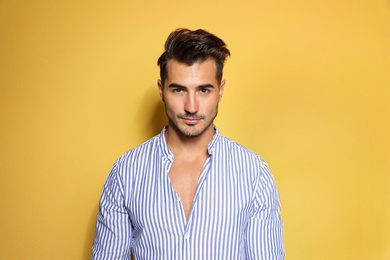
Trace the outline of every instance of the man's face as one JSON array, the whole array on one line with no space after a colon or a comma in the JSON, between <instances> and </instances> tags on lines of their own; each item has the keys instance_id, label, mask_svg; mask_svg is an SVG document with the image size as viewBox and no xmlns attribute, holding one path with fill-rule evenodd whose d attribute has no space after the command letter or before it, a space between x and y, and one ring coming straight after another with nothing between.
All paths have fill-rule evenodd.
<instances>
[{"instance_id":1,"label":"man's face","mask_svg":"<svg viewBox=\"0 0 390 260\"><path fill-rule=\"evenodd\" d=\"M213 131L213 119L217 116L218 108L218 104L223 93L225 80L219 86L216 76L216 72L217 68L216 63L213 59L208 59L200 63L195 63L190 66L171 59L167 64L167 78L164 82L158 81L159 92L165 104L166 112L169 122L169 128L176 132L180 135L186 137L196 137L201 135L206 131Z\"/></svg>"}]
</instances>

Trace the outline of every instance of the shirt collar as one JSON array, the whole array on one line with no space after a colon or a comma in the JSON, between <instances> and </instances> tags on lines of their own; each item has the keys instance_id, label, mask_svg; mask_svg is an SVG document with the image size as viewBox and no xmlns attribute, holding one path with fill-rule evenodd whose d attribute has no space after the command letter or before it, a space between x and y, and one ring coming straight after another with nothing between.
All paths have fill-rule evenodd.
<instances>
[{"instance_id":1,"label":"shirt collar","mask_svg":"<svg viewBox=\"0 0 390 260\"><path fill-rule=\"evenodd\" d=\"M214 125L215 133L211 141L209 142L208 147L208 152L210 156L213 155L215 148L216 143L217 143L221 136L221 135L217 127L215 126Z\"/></svg>"},{"instance_id":2,"label":"shirt collar","mask_svg":"<svg viewBox=\"0 0 390 260\"><path fill-rule=\"evenodd\" d=\"M166 129L167 131L168 126L165 126L162 130L159 136L160 142L160 147L164 157L167 157L172 162L174 157L172 152L170 151L166 142L165 135ZM211 141L209 142L208 147L208 152L209 156L213 155L213 153L215 149L215 145L218 141L220 139L221 135L217 127L215 126L214 125L215 133Z\"/></svg>"},{"instance_id":3,"label":"shirt collar","mask_svg":"<svg viewBox=\"0 0 390 260\"><path fill-rule=\"evenodd\" d=\"M167 158L172 162L173 162L173 157L174 157L172 152L170 151L166 142L165 135L165 133L168 128L168 126L165 126L162 130L159 136L160 142L160 146L163 156Z\"/></svg>"}]
</instances>

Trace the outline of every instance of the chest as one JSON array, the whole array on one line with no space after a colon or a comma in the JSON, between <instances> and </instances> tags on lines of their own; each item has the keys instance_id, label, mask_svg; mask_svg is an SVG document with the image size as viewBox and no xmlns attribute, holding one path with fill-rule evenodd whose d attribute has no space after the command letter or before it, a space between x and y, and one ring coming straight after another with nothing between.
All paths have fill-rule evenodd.
<instances>
[{"instance_id":1,"label":"chest","mask_svg":"<svg viewBox=\"0 0 390 260\"><path fill-rule=\"evenodd\" d=\"M168 175L173 189L178 196L182 204L185 215L187 220L190 213L192 206L197 187L199 182L199 178L204 167L206 159L206 157L202 157L195 160L187 161L189 160L183 160L179 158L174 161L171 167Z\"/></svg>"},{"instance_id":2,"label":"chest","mask_svg":"<svg viewBox=\"0 0 390 260\"><path fill-rule=\"evenodd\" d=\"M233 256L233 252L240 252L239 248L246 225L250 217L251 207L250 196L242 192L245 185L240 178L234 178L231 174L224 177L222 173L214 170L206 163L200 170L200 176L195 169L183 168L193 172L198 177L190 176L177 176L172 178L169 176L173 171L181 168L170 168L165 177L155 178L144 187L143 192L137 193L133 202L129 207L134 239L133 250L137 251L147 248L148 251L160 252L165 255L158 259L240 259L236 256ZM189 257L186 253L192 252L193 257ZM177 185L188 182L188 185ZM199 250L200 244L204 248ZM169 250L163 249L168 246Z\"/></svg>"},{"instance_id":3,"label":"chest","mask_svg":"<svg viewBox=\"0 0 390 260\"><path fill-rule=\"evenodd\" d=\"M134 176L127 185L132 188L125 198L125 202L134 231L136 236L153 232L161 232L165 234L183 234L187 228L196 227L201 227L200 223L205 223L209 226L213 226L217 230L226 230L227 227L235 225L248 217L248 212L250 212L252 195L251 187L254 179L243 177L248 175L241 168L233 167L230 160L222 162L209 156L205 161L192 164L181 163L177 160L168 161L152 160L150 165L144 165L135 172L129 174Z\"/></svg>"}]
</instances>

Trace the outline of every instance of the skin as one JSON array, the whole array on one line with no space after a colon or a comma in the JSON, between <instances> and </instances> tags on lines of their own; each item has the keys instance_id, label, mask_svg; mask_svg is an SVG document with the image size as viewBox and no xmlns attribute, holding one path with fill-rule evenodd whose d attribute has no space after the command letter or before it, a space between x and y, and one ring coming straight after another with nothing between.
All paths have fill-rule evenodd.
<instances>
[{"instance_id":1,"label":"skin","mask_svg":"<svg viewBox=\"0 0 390 260\"><path fill-rule=\"evenodd\" d=\"M225 82L223 79L219 85L216 75L217 67L214 59L206 59L205 61L196 63L189 65L181 63L175 60L170 60L167 64L167 68L168 76L164 83L158 80L158 85L159 93L165 105L166 112L168 119L168 128L165 133L165 137L169 148L175 157L169 173L169 177L175 191L179 196L181 200L186 218L189 216L199 177L208 154L207 147L215 133L213 122L218 112L218 106L224 91Z\"/></svg>"},{"instance_id":2,"label":"skin","mask_svg":"<svg viewBox=\"0 0 390 260\"><path fill-rule=\"evenodd\" d=\"M223 80L219 85L216 76L216 64L214 60L210 58L200 63L196 63L189 65L171 59L167 64L167 68L168 76L165 82L158 81L159 93L165 105L166 112L168 119L169 135L172 134L176 135L183 139L209 137L214 134L213 122L218 112L218 105L224 91L225 80Z\"/></svg>"}]
</instances>

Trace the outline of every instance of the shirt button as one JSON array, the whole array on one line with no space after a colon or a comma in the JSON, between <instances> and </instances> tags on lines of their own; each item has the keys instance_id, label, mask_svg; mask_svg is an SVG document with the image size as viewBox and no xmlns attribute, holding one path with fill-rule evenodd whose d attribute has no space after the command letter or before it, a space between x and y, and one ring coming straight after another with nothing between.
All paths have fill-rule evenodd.
<instances>
[{"instance_id":1,"label":"shirt button","mask_svg":"<svg viewBox=\"0 0 390 260\"><path fill-rule=\"evenodd\" d=\"M186 233L184 236L184 237L186 240L189 239L190 236L189 233Z\"/></svg>"}]
</instances>

